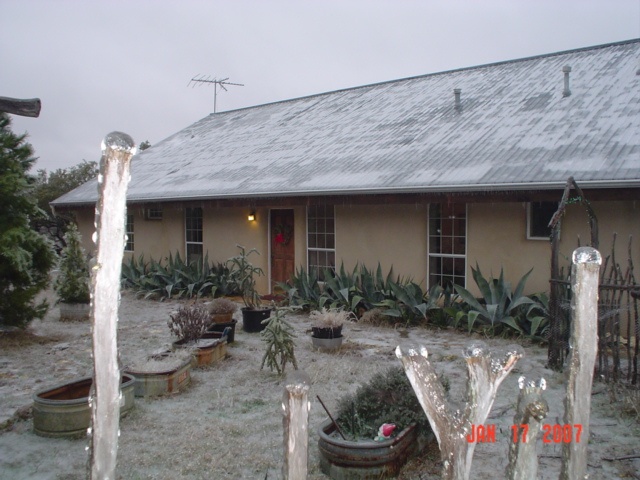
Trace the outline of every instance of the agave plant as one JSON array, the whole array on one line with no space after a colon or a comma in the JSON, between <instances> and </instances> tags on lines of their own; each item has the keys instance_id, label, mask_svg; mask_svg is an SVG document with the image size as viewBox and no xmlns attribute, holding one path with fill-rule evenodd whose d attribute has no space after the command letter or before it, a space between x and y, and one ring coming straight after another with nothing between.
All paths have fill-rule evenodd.
<instances>
[{"instance_id":1,"label":"agave plant","mask_svg":"<svg viewBox=\"0 0 640 480\"><path fill-rule=\"evenodd\" d=\"M478 320L493 327L504 323L514 329L519 330L516 318L520 313L521 307L536 303L532 299L522 294L527 279L533 269L529 270L519 281L515 290L511 292L511 286L509 282L505 281L502 267L498 279L492 277L487 280L483 275L477 263L476 268L472 268L472 275L482 296L481 302L475 298L468 290L461 286L453 285L461 300L469 307L468 312L458 312L459 317L467 317L467 327L470 332Z\"/></svg>"}]
</instances>

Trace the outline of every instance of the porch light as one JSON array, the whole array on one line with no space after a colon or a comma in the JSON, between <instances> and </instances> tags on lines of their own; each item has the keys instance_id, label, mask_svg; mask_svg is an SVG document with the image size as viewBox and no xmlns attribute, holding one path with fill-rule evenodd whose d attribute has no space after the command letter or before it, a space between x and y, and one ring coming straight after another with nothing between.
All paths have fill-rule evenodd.
<instances>
[{"instance_id":1,"label":"porch light","mask_svg":"<svg viewBox=\"0 0 640 480\"><path fill-rule=\"evenodd\" d=\"M255 221L255 211L251 211L247 217L248 221L252 222Z\"/></svg>"}]
</instances>

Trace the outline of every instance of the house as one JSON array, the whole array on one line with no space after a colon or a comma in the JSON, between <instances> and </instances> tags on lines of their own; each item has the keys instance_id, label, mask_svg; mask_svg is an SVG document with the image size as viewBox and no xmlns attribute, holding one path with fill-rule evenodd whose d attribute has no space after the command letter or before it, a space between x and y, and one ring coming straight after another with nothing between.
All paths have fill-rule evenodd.
<instances>
[{"instance_id":1,"label":"house","mask_svg":"<svg viewBox=\"0 0 640 480\"><path fill-rule=\"evenodd\" d=\"M485 274L498 274L501 268L513 283L533 267L527 292L548 291L550 270L549 218L556 210L568 178L573 176L598 215L603 256L610 251L614 231L625 245L630 235L635 239L631 253L640 260L640 39L633 40L389 81L209 115L133 157L127 202L127 253L158 259L178 251L193 261L208 253L210 261L224 261L237 253L237 243L258 250L262 256L253 258L267 273L259 287L265 293L300 266L311 269L359 263L410 277L426 286L453 281L474 290L470 272L477 262ZM73 211L90 250L97 190L95 179L53 201L54 209ZM588 220L580 204L571 205L562 225L561 253L569 259L580 235L583 245L589 240Z\"/></svg>"}]
</instances>

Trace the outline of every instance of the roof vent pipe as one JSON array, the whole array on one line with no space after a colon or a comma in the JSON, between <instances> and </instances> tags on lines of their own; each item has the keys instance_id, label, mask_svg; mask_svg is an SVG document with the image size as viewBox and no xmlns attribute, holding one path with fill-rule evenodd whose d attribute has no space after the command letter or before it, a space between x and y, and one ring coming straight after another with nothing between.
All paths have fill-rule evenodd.
<instances>
[{"instance_id":1,"label":"roof vent pipe","mask_svg":"<svg viewBox=\"0 0 640 480\"><path fill-rule=\"evenodd\" d=\"M455 100L454 107L456 111L461 111L462 108L461 103L461 90L460 88L456 88L452 91L454 91L454 96Z\"/></svg>"},{"instance_id":2,"label":"roof vent pipe","mask_svg":"<svg viewBox=\"0 0 640 480\"><path fill-rule=\"evenodd\" d=\"M564 84L563 97L567 97L571 95L569 79L570 74L571 70L572 70L570 66L563 66L562 70L564 74Z\"/></svg>"}]
</instances>

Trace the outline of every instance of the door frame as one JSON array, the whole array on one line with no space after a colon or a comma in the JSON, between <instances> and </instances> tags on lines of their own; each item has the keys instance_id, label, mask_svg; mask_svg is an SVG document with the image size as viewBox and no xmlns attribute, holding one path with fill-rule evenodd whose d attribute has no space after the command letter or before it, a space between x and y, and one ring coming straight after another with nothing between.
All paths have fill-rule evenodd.
<instances>
[{"instance_id":1,"label":"door frame","mask_svg":"<svg viewBox=\"0 0 640 480\"><path fill-rule=\"evenodd\" d=\"M272 215L272 211L277 210L287 210L291 211L292 215L293 225L293 235L291 241L293 244L294 266L294 271L291 273L295 273L295 242L296 238L295 217L295 208L291 207L274 207L268 209L268 228L267 232L268 248L268 273L267 271L268 279L269 293L273 293L273 289L274 285L272 279L272 246L272 227L271 223Z\"/></svg>"}]
</instances>

